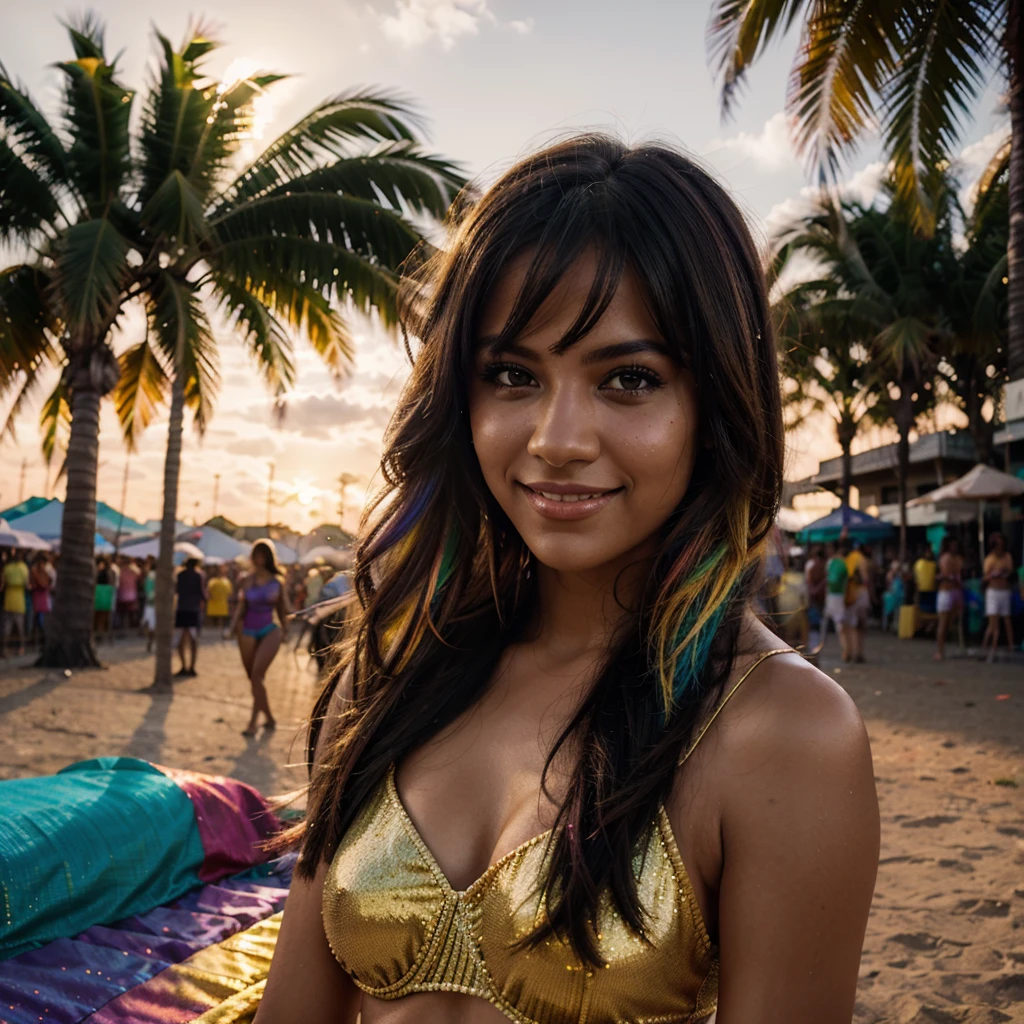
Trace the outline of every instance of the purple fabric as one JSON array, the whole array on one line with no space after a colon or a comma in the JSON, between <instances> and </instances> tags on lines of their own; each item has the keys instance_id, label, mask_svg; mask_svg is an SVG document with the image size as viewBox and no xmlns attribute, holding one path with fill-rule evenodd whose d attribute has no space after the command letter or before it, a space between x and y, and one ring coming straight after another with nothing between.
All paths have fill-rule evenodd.
<instances>
[{"instance_id":1,"label":"purple fabric","mask_svg":"<svg viewBox=\"0 0 1024 1024\"><path fill-rule=\"evenodd\" d=\"M282 828L281 823L258 790L233 778L208 775L158 765L159 770L173 780L188 796L192 802L205 857L197 875L205 882L213 882L269 859L261 844Z\"/></svg>"},{"instance_id":2,"label":"purple fabric","mask_svg":"<svg viewBox=\"0 0 1024 1024\"><path fill-rule=\"evenodd\" d=\"M265 877L242 876L193 891L167 905L107 927L94 926L73 939L60 939L0 963L0 1024L78 1024L88 1018L90 1024L107 1024L112 1021L151 1024L187 1019L188 1006L166 1007L171 1016L124 1016L133 1001L125 997L171 965L183 961L196 952L250 926L282 909L296 856L292 853L274 861Z\"/></svg>"}]
</instances>

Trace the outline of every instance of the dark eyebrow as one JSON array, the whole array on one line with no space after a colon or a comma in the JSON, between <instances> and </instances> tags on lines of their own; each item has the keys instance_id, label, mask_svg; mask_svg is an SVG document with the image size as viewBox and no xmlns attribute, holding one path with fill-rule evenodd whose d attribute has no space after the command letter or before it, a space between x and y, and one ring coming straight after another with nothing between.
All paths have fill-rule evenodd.
<instances>
[{"instance_id":1,"label":"dark eyebrow","mask_svg":"<svg viewBox=\"0 0 1024 1024\"><path fill-rule=\"evenodd\" d=\"M678 361L670 347L663 342L647 339L636 339L608 345L586 354L581 361L585 365L590 365L607 360L648 352L654 352L674 361ZM490 335L479 338L480 347L487 350L487 355L492 358L502 354L518 355L523 358L537 358L535 352L513 340L502 343L501 335Z\"/></svg>"}]
</instances>

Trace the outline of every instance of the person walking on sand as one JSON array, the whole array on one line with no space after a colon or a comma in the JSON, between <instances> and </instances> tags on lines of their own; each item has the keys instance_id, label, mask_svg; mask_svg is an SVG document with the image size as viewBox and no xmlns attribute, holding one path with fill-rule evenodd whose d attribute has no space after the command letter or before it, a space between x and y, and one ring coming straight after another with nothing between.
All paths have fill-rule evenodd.
<instances>
[{"instance_id":1,"label":"person walking on sand","mask_svg":"<svg viewBox=\"0 0 1024 1024\"><path fill-rule=\"evenodd\" d=\"M0 630L0 656L6 656L7 637L11 634L17 634L17 655L24 655L26 603L26 589L29 584L29 570L20 551L15 550L3 568L3 601L2 630Z\"/></svg>"},{"instance_id":2,"label":"person walking on sand","mask_svg":"<svg viewBox=\"0 0 1024 1024\"><path fill-rule=\"evenodd\" d=\"M808 622L811 633L809 642L812 647L816 647L819 639L823 637L824 606L827 592L826 565L825 553L822 546L817 545L810 549L810 556L805 565L804 573L808 598Z\"/></svg>"},{"instance_id":3,"label":"person walking on sand","mask_svg":"<svg viewBox=\"0 0 1024 1024\"><path fill-rule=\"evenodd\" d=\"M289 609L273 542L269 539L260 539L254 543L251 553L253 571L240 581L238 598L228 633L237 633L241 658L251 685L253 707L249 722L242 734L250 738L257 733L260 714L264 716L264 729L271 730L277 726L271 711L265 680L266 674L282 643L287 641ZM274 621L275 611L279 622Z\"/></svg>"},{"instance_id":4,"label":"person walking on sand","mask_svg":"<svg viewBox=\"0 0 1024 1024\"><path fill-rule=\"evenodd\" d=\"M846 593L848 577L848 570L840 545L836 544L831 547L831 556L826 566L826 585L825 610L822 627L822 642L826 638L829 621L833 623L840 642L841 655L844 662L850 661L846 623Z\"/></svg>"},{"instance_id":5,"label":"person walking on sand","mask_svg":"<svg viewBox=\"0 0 1024 1024\"><path fill-rule=\"evenodd\" d=\"M175 627L178 633L177 647L182 666L176 674L177 677L196 677L197 642L203 606L207 599L205 580L198 568L198 559L188 558L176 579L177 605L175 615Z\"/></svg>"},{"instance_id":6,"label":"person walking on sand","mask_svg":"<svg viewBox=\"0 0 1024 1024\"><path fill-rule=\"evenodd\" d=\"M207 586L209 597L206 613L211 626L222 631L230 619L230 599L233 588L231 582L227 577L227 567L224 563L212 570L214 574L208 582Z\"/></svg>"},{"instance_id":7,"label":"person walking on sand","mask_svg":"<svg viewBox=\"0 0 1024 1024\"><path fill-rule=\"evenodd\" d=\"M1008 650L1012 652L1014 645L1011 612L1011 582L1013 571L1012 557L1006 547L1006 539L1002 533L996 532L989 537L990 552L985 559L983 569L983 583L986 587L985 596L985 610L987 624L982 643L982 654L992 644L986 660L993 663L998 646L1000 619L1002 621L1006 636Z\"/></svg>"},{"instance_id":8,"label":"person walking on sand","mask_svg":"<svg viewBox=\"0 0 1024 1024\"><path fill-rule=\"evenodd\" d=\"M945 537L942 542L938 564L936 609L938 614L937 633L937 649L934 655L935 660L940 661L944 659L945 651L945 640L951 620L959 620L962 607L962 585L963 561L956 538Z\"/></svg>"},{"instance_id":9,"label":"person walking on sand","mask_svg":"<svg viewBox=\"0 0 1024 1024\"><path fill-rule=\"evenodd\" d=\"M865 660L863 650L867 616L869 608L869 566L860 544L856 542L851 546L848 540L844 545L846 549L845 561L848 573L845 598L846 606L847 640L848 660L862 664Z\"/></svg>"}]
</instances>

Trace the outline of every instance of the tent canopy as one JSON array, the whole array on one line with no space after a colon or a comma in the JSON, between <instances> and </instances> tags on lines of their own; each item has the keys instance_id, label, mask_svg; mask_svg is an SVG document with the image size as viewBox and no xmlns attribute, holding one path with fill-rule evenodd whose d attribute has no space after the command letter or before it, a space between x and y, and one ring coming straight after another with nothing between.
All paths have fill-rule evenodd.
<instances>
[{"instance_id":1,"label":"tent canopy","mask_svg":"<svg viewBox=\"0 0 1024 1024\"><path fill-rule=\"evenodd\" d=\"M12 524L16 529L29 531L46 540L60 539L64 507L62 502L54 498L33 511L17 517Z\"/></svg>"},{"instance_id":2,"label":"tent canopy","mask_svg":"<svg viewBox=\"0 0 1024 1024\"><path fill-rule=\"evenodd\" d=\"M0 518L0 547L8 547L25 550L51 550L51 544L29 531L20 530L10 526L6 519Z\"/></svg>"},{"instance_id":3,"label":"tent canopy","mask_svg":"<svg viewBox=\"0 0 1024 1024\"><path fill-rule=\"evenodd\" d=\"M178 535L178 540L193 544L203 553L204 559L212 564L230 561L249 552L249 546L213 527L203 526L187 529Z\"/></svg>"},{"instance_id":4,"label":"tent canopy","mask_svg":"<svg viewBox=\"0 0 1024 1024\"><path fill-rule=\"evenodd\" d=\"M894 526L847 505L842 505L831 513L809 524L796 535L802 543L818 543L838 540L844 531L851 540L866 541L882 539L892 536L895 532Z\"/></svg>"},{"instance_id":5,"label":"tent canopy","mask_svg":"<svg viewBox=\"0 0 1024 1024\"><path fill-rule=\"evenodd\" d=\"M13 506L0 512L0 518L4 519L10 522L31 512L35 511L49 503L50 499L39 496L32 496Z\"/></svg>"},{"instance_id":6,"label":"tent canopy","mask_svg":"<svg viewBox=\"0 0 1024 1024\"><path fill-rule=\"evenodd\" d=\"M917 507L922 505L958 501L999 501L1004 498L1018 496L1024 493L1024 481L987 465L979 463L963 476L951 482L908 502L908 507Z\"/></svg>"}]
</instances>

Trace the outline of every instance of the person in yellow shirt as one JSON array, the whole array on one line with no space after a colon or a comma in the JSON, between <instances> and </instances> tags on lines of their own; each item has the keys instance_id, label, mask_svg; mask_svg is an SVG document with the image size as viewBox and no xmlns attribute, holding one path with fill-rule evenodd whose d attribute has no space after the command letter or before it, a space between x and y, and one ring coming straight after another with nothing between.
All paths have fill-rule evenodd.
<instances>
[{"instance_id":1,"label":"person in yellow shirt","mask_svg":"<svg viewBox=\"0 0 1024 1024\"><path fill-rule=\"evenodd\" d=\"M207 586L209 598L207 605L206 612L208 619L213 626L221 630L225 627L230 615L230 599L233 588L231 581L227 578L227 566L222 564L216 568L214 577L208 581Z\"/></svg>"},{"instance_id":2,"label":"person in yellow shirt","mask_svg":"<svg viewBox=\"0 0 1024 1024\"><path fill-rule=\"evenodd\" d=\"M937 565L934 553L930 545L925 545L921 550L920 556L914 564L913 570L918 597L918 606L923 612L932 613L936 612Z\"/></svg>"},{"instance_id":3,"label":"person in yellow shirt","mask_svg":"<svg viewBox=\"0 0 1024 1024\"><path fill-rule=\"evenodd\" d=\"M29 570L20 551L14 551L3 569L3 604L2 627L0 631L0 657L6 657L7 639L12 632L17 634L18 655L24 654L24 628L26 613L26 590L29 580Z\"/></svg>"},{"instance_id":4,"label":"person in yellow shirt","mask_svg":"<svg viewBox=\"0 0 1024 1024\"><path fill-rule=\"evenodd\" d=\"M855 662L864 662L864 636L869 605L867 560L859 544L852 545L847 540L842 548L848 573L846 589L846 623L847 649L850 659Z\"/></svg>"}]
</instances>

